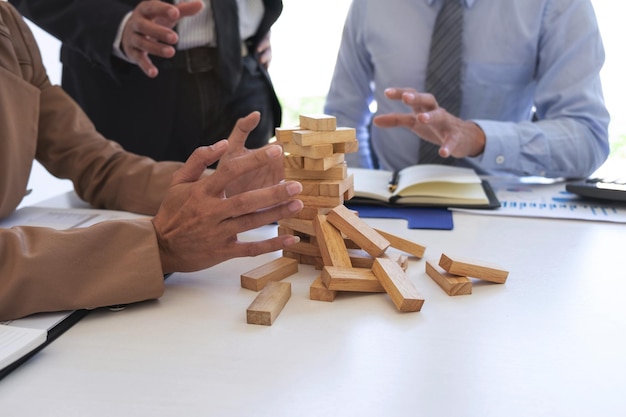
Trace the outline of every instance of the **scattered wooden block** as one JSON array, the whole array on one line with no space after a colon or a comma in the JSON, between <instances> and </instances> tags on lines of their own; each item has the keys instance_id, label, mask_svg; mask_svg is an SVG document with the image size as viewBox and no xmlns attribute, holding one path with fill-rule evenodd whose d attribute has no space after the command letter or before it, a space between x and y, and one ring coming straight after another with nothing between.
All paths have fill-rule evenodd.
<instances>
[{"instance_id":1,"label":"scattered wooden block","mask_svg":"<svg viewBox=\"0 0 626 417\"><path fill-rule=\"evenodd\" d=\"M362 249L369 253L373 257L381 256L390 245L390 242L383 237L370 226L351 211L343 205L339 205L331 210L327 216L327 220L353 241Z\"/></svg>"},{"instance_id":2,"label":"scattered wooden block","mask_svg":"<svg viewBox=\"0 0 626 417\"><path fill-rule=\"evenodd\" d=\"M338 291L329 290L323 283L320 274L310 286L310 298L311 300L331 302L336 298Z\"/></svg>"},{"instance_id":3,"label":"scattered wooden block","mask_svg":"<svg viewBox=\"0 0 626 417\"><path fill-rule=\"evenodd\" d=\"M452 257L442 254L438 264L446 271L455 275L472 277L496 283L505 283L509 272L497 265L474 260L469 260L464 258Z\"/></svg>"},{"instance_id":4,"label":"scattered wooden block","mask_svg":"<svg viewBox=\"0 0 626 417\"><path fill-rule=\"evenodd\" d=\"M279 281L297 272L298 272L298 263L295 259L284 257L280 257L256 268L241 275L241 287L255 291L263 289L270 281Z\"/></svg>"},{"instance_id":5,"label":"scattered wooden block","mask_svg":"<svg viewBox=\"0 0 626 417\"><path fill-rule=\"evenodd\" d=\"M321 276L322 283L330 290L358 292L372 292L376 293L385 292L385 290L377 278L370 269L362 268L324 266Z\"/></svg>"},{"instance_id":6,"label":"scattered wooden block","mask_svg":"<svg viewBox=\"0 0 626 417\"><path fill-rule=\"evenodd\" d=\"M337 229L328 222L326 216L322 215L318 215L313 221L314 228L316 233L317 241L320 248L321 255L325 265L343 267L351 267L351 261L342 236L338 229Z\"/></svg>"},{"instance_id":7,"label":"scattered wooden block","mask_svg":"<svg viewBox=\"0 0 626 417\"><path fill-rule=\"evenodd\" d=\"M426 272L449 296L464 295L468 295L472 293L472 281L467 277L450 274L430 261L426 261Z\"/></svg>"},{"instance_id":8,"label":"scattered wooden block","mask_svg":"<svg viewBox=\"0 0 626 417\"><path fill-rule=\"evenodd\" d=\"M394 248L410 254L418 258L422 258L426 249L426 247L418 244L409 240L383 231L378 229L374 229L381 235L390 242L390 246Z\"/></svg>"},{"instance_id":9,"label":"scattered wooden block","mask_svg":"<svg viewBox=\"0 0 626 417\"><path fill-rule=\"evenodd\" d=\"M301 129L319 131L332 131L337 129L336 121L336 117L334 116L322 114L310 114L306 115L300 115L299 120Z\"/></svg>"},{"instance_id":10,"label":"scattered wooden block","mask_svg":"<svg viewBox=\"0 0 626 417\"><path fill-rule=\"evenodd\" d=\"M257 296L247 309L247 324L254 324L271 326L284 307L291 295L291 284L287 282L270 282Z\"/></svg>"},{"instance_id":11,"label":"scattered wooden block","mask_svg":"<svg viewBox=\"0 0 626 417\"><path fill-rule=\"evenodd\" d=\"M398 264L391 259L381 258L376 258L371 269L385 290L390 296L397 309L404 312L415 312L420 311L424 303L424 299L419 293L412 282Z\"/></svg>"}]
</instances>

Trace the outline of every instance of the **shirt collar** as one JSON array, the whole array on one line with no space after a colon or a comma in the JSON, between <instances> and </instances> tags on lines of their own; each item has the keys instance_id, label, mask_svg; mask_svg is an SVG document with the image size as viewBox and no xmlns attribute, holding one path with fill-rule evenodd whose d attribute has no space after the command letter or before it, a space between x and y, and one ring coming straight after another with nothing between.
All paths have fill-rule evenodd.
<instances>
[{"instance_id":1,"label":"shirt collar","mask_svg":"<svg viewBox=\"0 0 626 417\"><path fill-rule=\"evenodd\" d=\"M464 5L465 6L469 8L472 7L476 0L461 0L461 1ZM436 0L426 0L427 4L431 7Z\"/></svg>"}]
</instances>

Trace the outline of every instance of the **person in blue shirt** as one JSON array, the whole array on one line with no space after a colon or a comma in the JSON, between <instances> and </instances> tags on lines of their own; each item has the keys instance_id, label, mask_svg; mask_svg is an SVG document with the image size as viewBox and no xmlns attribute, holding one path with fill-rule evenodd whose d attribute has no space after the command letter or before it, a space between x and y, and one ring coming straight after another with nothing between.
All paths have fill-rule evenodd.
<instances>
[{"instance_id":1,"label":"person in blue shirt","mask_svg":"<svg viewBox=\"0 0 626 417\"><path fill-rule=\"evenodd\" d=\"M595 13L589 0L462 0L464 19L462 70L462 101L458 118L437 106L437 98L424 92L424 87L430 42L436 16L441 7L442 0L386 0L354 0L347 16L336 64L324 111L337 117L338 125L356 127L361 151L347 161L352 166L397 170L418 163L420 137L440 145L439 156L456 158L453 164L475 168L481 174L511 174L520 176L583 177L590 175L606 160L609 151L608 134L609 115L604 103L599 73L605 57Z\"/></svg>"}]
</instances>

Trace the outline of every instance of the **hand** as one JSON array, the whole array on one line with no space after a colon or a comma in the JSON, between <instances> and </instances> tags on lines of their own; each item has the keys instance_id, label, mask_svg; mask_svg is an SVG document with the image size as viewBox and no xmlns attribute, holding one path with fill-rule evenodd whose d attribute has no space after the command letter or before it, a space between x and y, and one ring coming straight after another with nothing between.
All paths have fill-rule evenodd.
<instances>
[{"instance_id":1,"label":"hand","mask_svg":"<svg viewBox=\"0 0 626 417\"><path fill-rule=\"evenodd\" d=\"M258 62L267 70L269 66L272 59L272 52L270 38L270 32L268 32L263 38L260 42L256 49L258 56Z\"/></svg>"},{"instance_id":2,"label":"hand","mask_svg":"<svg viewBox=\"0 0 626 417\"><path fill-rule=\"evenodd\" d=\"M475 123L457 118L438 106L436 99L432 94L420 93L413 89L390 88L385 90L386 97L393 100L400 100L412 109L413 113L402 114L398 112L374 117L373 121L375 126L384 128L401 126L409 129L421 138L440 146L439 155L445 158L450 157L461 158L480 155L484 150L486 141L484 133Z\"/></svg>"},{"instance_id":3,"label":"hand","mask_svg":"<svg viewBox=\"0 0 626 417\"><path fill-rule=\"evenodd\" d=\"M298 237L283 235L262 241L244 242L238 240L237 234L293 215L303 209L303 203L295 198L302 190L301 183L293 181L277 183L270 186L241 193L231 197L224 196L228 184L239 179L247 173L262 170L264 166L282 160L282 148L276 144L251 151L240 157L233 157L221 163L211 175L205 175L206 167L221 158L229 147L228 141L223 140L211 146L196 149L181 169L173 175L172 183L157 214L152 220L157 237L163 272L184 272L204 269L234 257L254 256L284 248L299 241ZM258 120L252 114L239 120L231 137L252 130Z\"/></svg>"},{"instance_id":4,"label":"hand","mask_svg":"<svg viewBox=\"0 0 626 417\"><path fill-rule=\"evenodd\" d=\"M284 166L282 158L270 160L267 165L250 171L231 181L226 188L226 196L232 196L247 191L268 186L275 184L284 179ZM257 126L261 116L259 112L253 112L248 116L251 124L242 125L238 124L233 130L228 140L229 144L228 149L220 160L219 165L228 163L229 160L240 157L252 152L245 147L245 142L250 132Z\"/></svg>"},{"instance_id":5,"label":"hand","mask_svg":"<svg viewBox=\"0 0 626 417\"><path fill-rule=\"evenodd\" d=\"M186 2L174 5L158 0L147 0L139 3L132 13L122 32L121 46L124 53L130 61L137 64L147 76L153 78L158 75L158 70L149 57L151 55L167 58L173 57L176 51L173 45L178 42L178 35L172 28L178 23L181 18L197 14L204 7L201 1Z\"/></svg>"}]
</instances>

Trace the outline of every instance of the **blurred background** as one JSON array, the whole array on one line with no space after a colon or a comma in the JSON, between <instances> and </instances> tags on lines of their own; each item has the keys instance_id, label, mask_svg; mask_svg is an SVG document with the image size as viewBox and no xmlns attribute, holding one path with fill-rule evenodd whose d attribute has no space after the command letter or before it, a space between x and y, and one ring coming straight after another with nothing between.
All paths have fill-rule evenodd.
<instances>
[{"instance_id":1,"label":"blurred background","mask_svg":"<svg viewBox=\"0 0 626 417\"><path fill-rule=\"evenodd\" d=\"M284 109L283 126L294 126L298 124L298 115L306 113L322 113L325 96L329 86L340 41L344 21L351 0L318 0L314 1L284 0L284 12L272 29L272 41L273 59L269 70ZM626 10L626 5L621 2L606 0L592 0L600 27L606 52L606 62L601 74L606 104L612 118L609 128L611 151L609 158L601 172L618 172L626 177L626 56L622 43L626 36L626 28L621 11ZM31 204L70 189L70 181L54 179L41 166L35 164L29 187L34 190L21 204ZM60 43L50 35L31 24L41 50L52 83L60 84L61 66L59 59Z\"/></svg>"}]
</instances>

